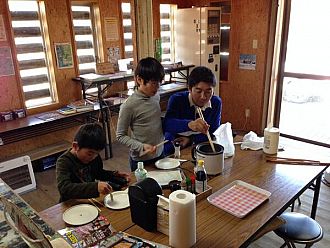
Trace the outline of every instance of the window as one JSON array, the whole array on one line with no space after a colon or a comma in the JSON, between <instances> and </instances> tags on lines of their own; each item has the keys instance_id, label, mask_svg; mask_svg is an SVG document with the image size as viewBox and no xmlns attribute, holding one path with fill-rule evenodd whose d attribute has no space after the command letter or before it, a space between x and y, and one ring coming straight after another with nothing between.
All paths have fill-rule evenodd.
<instances>
[{"instance_id":1,"label":"window","mask_svg":"<svg viewBox=\"0 0 330 248\"><path fill-rule=\"evenodd\" d=\"M160 4L160 28L161 30L160 35L161 39L162 55L162 60L163 62L168 61L174 61L174 48L173 29L174 31L173 24L173 16L174 10L176 7L176 5L164 4Z\"/></svg>"},{"instance_id":2,"label":"window","mask_svg":"<svg viewBox=\"0 0 330 248\"><path fill-rule=\"evenodd\" d=\"M329 23L330 19L328 12L330 5L329 1L317 0L313 1L307 0L292 0L287 2L287 12L290 16L289 21L287 24L289 28L285 35L286 40L281 52L283 57L283 61L279 84L281 91L278 91L278 97L279 101L276 121L279 126L282 135L330 147L330 133L329 125L330 117L327 113L330 106L330 64L329 60L330 52L330 32L323 29L323 23Z\"/></svg>"},{"instance_id":3,"label":"window","mask_svg":"<svg viewBox=\"0 0 330 248\"><path fill-rule=\"evenodd\" d=\"M56 101L56 97L54 89L53 71L50 71L50 61L47 53L49 46L49 42L47 34L47 24L45 20L44 2L35 0L21 1L9 0L8 3L12 21L12 25L14 36L14 40L16 48L19 70L26 107L31 108L53 103Z\"/></svg>"},{"instance_id":4,"label":"window","mask_svg":"<svg viewBox=\"0 0 330 248\"><path fill-rule=\"evenodd\" d=\"M124 1L121 5L122 11L123 25L124 45L124 58L133 61L134 57L133 35L132 26L132 19L131 3L125 2Z\"/></svg>"},{"instance_id":5,"label":"window","mask_svg":"<svg viewBox=\"0 0 330 248\"><path fill-rule=\"evenodd\" d=\"M88 73L95 73L96 67L96 62L98 58L97 46L96 45L98 42L95 38L97 34L97 27L96 23L94 16L97 9L90 5L85 5L77 3L73 3L71 7L72 12L73 26L74 36L76 44L76 48L78 60L78 66L80 75Z\"/></svg>"},{"instance_id":6,"label":"window","mask_svg":"<svg viewBox=\"0 0 330 248\"><path fill-rule=\"evenodd\" d=\"M126 69L132 69L133 67L134 55L133 34L133 28L131 3L127 2L122 2L121 6L122 12L123 31L124 45L124 56L125 60L123 62L127 65L131 65ZM127 88L129 89L133 89L135 85L135 81L128 81L127 84Z\"/></svg>"}]
</instances>

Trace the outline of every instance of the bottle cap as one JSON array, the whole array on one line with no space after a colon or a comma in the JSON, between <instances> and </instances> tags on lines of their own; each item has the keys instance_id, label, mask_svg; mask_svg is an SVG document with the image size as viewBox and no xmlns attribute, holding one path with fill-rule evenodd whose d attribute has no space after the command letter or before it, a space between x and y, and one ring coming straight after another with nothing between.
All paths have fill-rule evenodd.
<instances>
[{"instance_id":1,"label":"bottle cap","mask_svg":"<svg viewBox=\"0 0 330 248\"><path fill-rule=\"evenodd\" d=\"M174 144L175 147L179 147L180 145L180 144L177 140Z\"/></svg>"},{"instance_id":2,"label":"bottle cap","mask_svg":"<svg viewBox=\"0 0 330 248\"><path fill-rule=\"evenodd\" d=\"M144 167L144 166L143 162L138 162L138 164L137 164L139 169L143 169Z\"/></svg>"},{"instance_id":3,"label":"bottle cap","mask_svg":"<svg viewBox=\"0 0 330 248\"><path fill-rule=\"evenodd\" d=\"M204 164L204 160L198 160L198 166L203 166Z\"/></svg>"}]
</instances>

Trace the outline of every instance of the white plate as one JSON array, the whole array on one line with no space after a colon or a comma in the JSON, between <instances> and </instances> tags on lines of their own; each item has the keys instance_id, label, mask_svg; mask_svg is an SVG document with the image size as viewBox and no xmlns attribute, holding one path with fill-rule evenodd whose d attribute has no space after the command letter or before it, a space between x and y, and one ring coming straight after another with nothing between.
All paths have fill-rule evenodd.
<instances>
[{"instance_id":1,"label":"white plate","mask_svg":"<svg viewBox=\"0 0 330 248\"><path fill-rule=\"evenodd\" d=\"M87 204L80 204L67 209L63 214L63 219L67 224L74 225L83 225L88 223L94 220L98 215L98 209L94 206Z\"/></svg>"},{"instance_id":2,"label":"white plate","mask_svg":"<svg viewBox=\"0 0 330 248\"><path fill-rule=\"evenodd\" d=\"M180 167L180 160L172 158L162 158L164 159L159 159L161 160L156 161L155 166L159 169L173 169L178 167L179 165Z\"/></svg>"},{"instance_id":3,"label":"white plate","mask_svg":"<svg viewBox=\"0 0 330 248\"><path fill-rule=\"evenodd\" d=\"M112 192L113 198L113 200L112 201L109 194L105 196L104 201L105 206L111 209L113 209L118 210L127 208L131 205L129 203L128 192L126 191L114 191L116 192Z\"/></svg>"}]
</instances>

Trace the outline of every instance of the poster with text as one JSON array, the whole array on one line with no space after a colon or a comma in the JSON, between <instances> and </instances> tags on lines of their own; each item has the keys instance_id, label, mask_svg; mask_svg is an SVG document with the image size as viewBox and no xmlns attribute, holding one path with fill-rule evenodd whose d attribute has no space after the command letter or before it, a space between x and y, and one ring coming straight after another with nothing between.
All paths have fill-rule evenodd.
<instances>
[{"instance_id":1,"label":"poster with text","mask_svg":"<svg viewBox=\"0 0 330 248\"><path fill-rule=\"evenodd\" d=\"M6 32L3 19L3 15L0 15L0 41L5 41L7 40L6 36Z\"/></svg>"},{"instance_id":2,"label":"poster with text","mask_svg":"<svg viewBox=\"0 0 330 248\"><path fill-rule=\"evenodd\" d=\"M15 75L14 70L12 56L10 47L6 46L2 47L0 47L0 76L4 76Z\"/></svg>"},{"instance_id":3,"label":"poster with text","mask_svg":"<svg viewBox=\"0 0 330 248\"><path fill-rule=\"evenodd\" d=\"M108 18L104 18L105 25L106 41L118 41L119 39L119 35L118 31L119 27L118 25L118 21L116 17L106 17Z\"/></svg>"}]
</instances>

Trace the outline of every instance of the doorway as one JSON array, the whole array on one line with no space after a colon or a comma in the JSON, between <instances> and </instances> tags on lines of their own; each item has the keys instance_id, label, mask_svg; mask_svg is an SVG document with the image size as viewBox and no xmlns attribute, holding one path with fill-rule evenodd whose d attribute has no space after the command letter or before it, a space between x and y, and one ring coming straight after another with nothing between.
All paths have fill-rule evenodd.
<instances>
[{"instance_id":1,"label":"doorway","mask_svg":"<svg viewBox=\"0 0 330 248\"><path fill-rule=\"evenodd\" d=\"M330 147L330 115L328 114L330 106L330 30L325 28L330 22L330 18L328 11L330 8L330 1L324 0L289 0L285 10L286 16L284 24L288 28L283 32L281 50L281 65L280 65L275 118L275 123L280 127L281 135L305 141Z\"/></svg>"}]
</instances>

